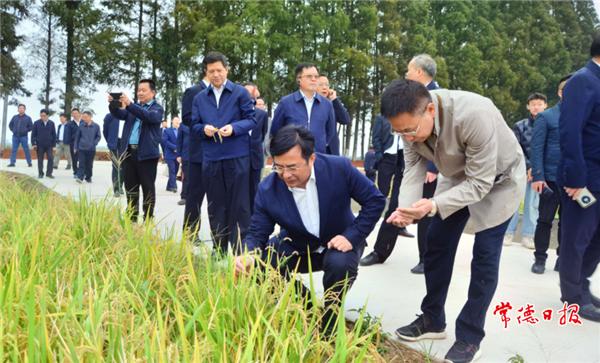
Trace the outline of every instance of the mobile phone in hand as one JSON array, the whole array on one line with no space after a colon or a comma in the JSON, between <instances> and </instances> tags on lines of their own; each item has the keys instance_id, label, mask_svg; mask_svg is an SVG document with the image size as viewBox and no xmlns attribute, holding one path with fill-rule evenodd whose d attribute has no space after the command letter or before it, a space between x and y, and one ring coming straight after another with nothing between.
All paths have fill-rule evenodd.
<instances>
[{"instance_id":1,"label":"mobile phone in hand","mask_svg":"<svg viewBox=\"0 0 600 363\"><path fill-rule=\"evenodd\" d=\"M593 195L587 188L588 187L584 187L580 192L575 200L582 208L587 208L592 205L596 202L596 198Z\"/></svg>"}]
</instances>

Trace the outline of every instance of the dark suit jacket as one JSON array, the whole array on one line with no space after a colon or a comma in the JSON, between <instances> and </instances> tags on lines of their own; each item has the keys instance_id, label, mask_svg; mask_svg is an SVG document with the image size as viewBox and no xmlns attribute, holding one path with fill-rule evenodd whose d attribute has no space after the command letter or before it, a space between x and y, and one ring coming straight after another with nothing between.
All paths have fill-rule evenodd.
<instances>
[{"instance_id":1,"label":"dark suit jacket","mask_svg":"<svg viewBox=\"0 0 600 363\"><path fill-rule=\"evenodd\" d=\"M57 140L57 145L59 141L58 139L61 129L63 129L64 127L63 136L63 144L70 144L73 137L71 133L72 133L72 129L68 122L67 121L64 125L59 123L56 134Z\"/></svg>"},{"instance_id":2,"label":"dark suit jacket","mask_svg":"<svg viewBox=\"0 0 600 363\"><path fill-rule=\"evenodd\" d=\"M268 114L266 111L256 108L255 109L255 116L257 124L252 130L250 137L250 154L251 168L255 170L260 170L264 165L264 141L268 131Z\"/></svg>"},{"instance_id":3,"label":"dark suit jacket","mask_svg":"<svg viewBox=\"0 0 600 363\"><path fill-rule=\"evenodd\" d=\"M309 233L304 226L292 194L284 182L273 172L260 183L255 199L254 210L248 232L242 243L250 250L265 247L276 223L287 233L288 240L282 241L292 250L306 252L308 247L313 252L320 246L325 246L335 235L343 235L350 241L355 249L364 247L367 237L375 226L385 206L386 200L373 183L354 167L346 158L321 154L317 154L314 168L318 193L320 221L320 238ZM363 207L356 218L352 212L351 204L352 198Z\"/></svg>"},{"instance_id":4,"label":"dark suit jacket","mask_svg":"<svg viewBox=\"0 0 600 363\"><path fill-rule=\"evenodd\" d=\"M40 147L55 147L56 143L56 131L55 126L53 121L48 120L45 126L42 120L37 120L33 125L32 130L31 141L32 145Z\"/></svg>"},{"instance_id":5,"label":"dark suit jacket","mask_svg":"<svg viewBox=\"0 0 600 363\"><path fill-rule=\"evenodd\" d=\"M180 124L177 134L177 148L179 155L182 159L182 161L189 161L189 143L190 135L188 126Z\"/></svg>"},{"instance_id":6,"label":"dark suit jacket","mask_svg":"<svg viewBox=\"0 0 600 363\"><path fill-rule=\"evenodd\" d=\"M108 148L111 150L116 150L118 147L118 138L119 124L120 120L115 117L110 113L107 113L105 116L103 126L103 135L107 143Z\"/></svg>"},{"instance_id":7,"label":"dark suit jacket","mask_svg":"<svg viewBox=\"0 0 600 363\"><path fill-rule=\"evenodd\" d=\"M162 140L163 150L164 156L163 154L165 160L175 160L179 156L178 152L177 143L177 129L172 127L168 127L163 131Z\"/></svg>"},{"instance_id":8,"label":"dark suit jacket","mask_svg":"<svg viewBox=\"0 0 600 363\"><path fill-rule=\"evenodd\" d=\"M331 102L333 106L335 115L335 119L337 123L345 125L350 125L351 121L350 115L345 107L338 97ZM340 141L336 130L328 146L328 153L334 155L340 155Z\"/></svg>"},{"instance_id":9,"label":"dark suit jacket","mask_svg":"<svg viewBox=\"0 0 600 363\"><path fill-rule=\"evenodd\" d=\"M574 74L567 82L563 92L563 99L561 105L561 112L559 124L560 134L561 160L557 179L559 185L572 188L581 188L586 186L593 191L600 191L600 67L591 60L585 66Z\"/></svg>"},{"instance_id":10,"label":"dark suit jacket","mask_svg":"<svg viewBox=\"0 0 600 363\"><path fill-rule=\"evenodd\" d=\"M383 157L384 151L391 147L394 141L394 137L391 133L391 126L388 120L381 115L377 115L375 121L374 128L373 126L372 142L375 152L376 162L379 162Z\"/></svg>"},{"instance_id":11,"label":"dark suit jacket","mask_svg":"<svg viewBox=\"0 0 600 363\"><path fill-rule=\"evenodd\" d=\"M200 83L185 90L182 100L182 124L188 127L187 132L188 130L188 147L189 147L186 160L191 160L197 163L201 163L203 158L201 138L189 132L189 128L192 122L192 115L193 101L196 95L197 95L202 91L207 88L202 80Z\"/></svg>"},{"instance_id":12,"label":"dark suit jacket","mask_svg":"<svg viewBox=\"0 0 600 363\"><path fill-rule=\"evenodd\" d=\"M154 100L147 110L140 104L132 103L124 109L115 109L109 108L113 116L120 120L126 120L123 128L123 132L119 148L119 153L124 153L127 149L134 124L136 119L139 118L141 122L140 127L140 134L138 146L138 161L160 158L159 145L161 138L161 134L160 125L162 121L164 112L163 107Z\"/></svg>"}]
</instances>

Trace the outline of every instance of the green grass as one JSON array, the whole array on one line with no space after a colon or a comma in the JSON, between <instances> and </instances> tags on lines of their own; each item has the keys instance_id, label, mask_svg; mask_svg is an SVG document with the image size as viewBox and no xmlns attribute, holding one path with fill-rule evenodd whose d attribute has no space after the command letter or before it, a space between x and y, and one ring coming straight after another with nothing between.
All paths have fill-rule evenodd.
<instances>
[{"instance_id":1,"label":"green grass","mask_svg":"<svg viewBox=\"0 0 600 363\"><path fill-rule=\"evenodd\" d=\"M194 257L188 245L172 237L160 238L151 225L134 225L109 201L92 202L82 196L78 202L33 187L30 180L15 182L0 173L0 316L0 361L27 362L66 361L81 362L120 361L181 362L309 362L384 361L377 349L379 330L362 314L350 330L341 325L336 336L329 342L319 334L319 310L307 311L292 286L272 271L259 285L254 276L235 279L231 258L224 264L217 264L210 258Z\"/></svg>"}]
</instances>

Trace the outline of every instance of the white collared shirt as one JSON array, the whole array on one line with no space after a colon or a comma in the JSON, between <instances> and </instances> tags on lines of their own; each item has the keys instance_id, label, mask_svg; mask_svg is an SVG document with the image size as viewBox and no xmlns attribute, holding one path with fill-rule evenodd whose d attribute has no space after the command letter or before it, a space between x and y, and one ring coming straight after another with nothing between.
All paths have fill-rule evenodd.
<instances>
[{"instance_id":1,"label":"white collared shirt","mask_svg":"<svg viewBox=\"0 0 600 363\"><path fill-rule=\"evenodd\" d=\"M213 91L215 96L217 107L219 107L219 104L221 96L227 82L227 80L224 81L220 88L217 88L213 86Z\"/></svg>"},{"instance_id":2,"label":"white collared shirt","mask_svg":"<svg viewBox=\"0 0 600 363\"><path fill-rule=\"evenodd\" d=\"M403 143L402 139L399 135L395 134L394 135L393 134L394 140L391 146L383 152L386 154L396 155L399 149L403 149Z\"/></svg>"},{"instance_id":3,"label":"white collared shirt","mask_svg":"<svg viewBox=\"0 0 600 363\"><path fill-rule=\"evenodd\" d=\"M307 231L318 238L320 237L320 219L318 195L314 165L311 169L311 175L305 189L303 188L287 188L291 191L298 210L302 221Z\"/></svg>"},{"instance_id":4,"label":"white collared shirt","mask_svg":"<svg viewBox=\"0 0 600 363\"><path fill-rule=\"evenodd\" d=\"M64 137L64 132L65 126L64 124L60 124L59 127L59 132L58 139L61 143L63 141Z\"/></svg>"},{"instance_id":5,"label":"white collared shirt","mask_svg":"<svg viewBox=\"0 0 600 363\"><path fill-rule=\"evenodd\" d=\"M305 95L303 91L300 90L300 92L303 98L307 111L308 118L307 123L309 127L310 125L311 113L314 102L316 95L316 93L314 93L312 97L310 99Z\"/></svg>"},{"instance_id":6,"label":"white collared shirt","mask_svg":"<svg viewBox=\"0 0 600 363\"><path fill-rule=\"evenodd\" d=\"M209 88L208 87L210 86L210 82L204 79L203 78L201 82L205 85L205 87Z\"/></svg>"}]
</instances>

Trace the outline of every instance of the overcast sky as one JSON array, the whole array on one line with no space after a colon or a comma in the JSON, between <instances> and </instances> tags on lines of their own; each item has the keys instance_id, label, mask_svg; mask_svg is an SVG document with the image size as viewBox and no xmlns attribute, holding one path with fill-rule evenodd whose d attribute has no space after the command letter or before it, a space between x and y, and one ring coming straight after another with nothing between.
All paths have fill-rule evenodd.
<instances>
[{"instance_id":1,"label":"overcast sky","mask_svg":"<svg viewBox=\"0 0 600 363\"><path fill-rule=\"evenodd\" d=\"M25 81L25 87L33 94L29 97L17 97L19 102L27 105L27 113L31 116L34 121L39 118L39 112L43 107L41 103L37 100L37 95L43 86L43 81L37 77L29 76L26 60L27 54L24 50L26 43L15 51L16 58L20 63L28 76ZM84 108L92 111L95 115L94 120L102 126L102 121L104 116L108 111L107 103L105 93L109 88L107 85L96 85L97 91L91 96L92 101L89 107ZM30 38L33 33L40 31L38 27L29 21L25 21L18 26L17 31L19 35L24 35L27 43L28 36ZM55 87L64 88L62 81L64 74L56 74L52 76L58 80L62 80L54 83ZM9 105L8 110L7 123L13 115L17 113L17 107ZM593 0L598 14L600 14L600 0ZM12 137L11 131L7 130L7 143L10 144ZM58 124L58 116L54 115L50 118ZM131 95L132 89L120 88L124 91ZM0 98L0 113L3 109L3 102ZM103 147L106 145L103 138L99 146ZM58 109L58 104L55 104L54 108Z\"/></svg>"}]
</instances>

